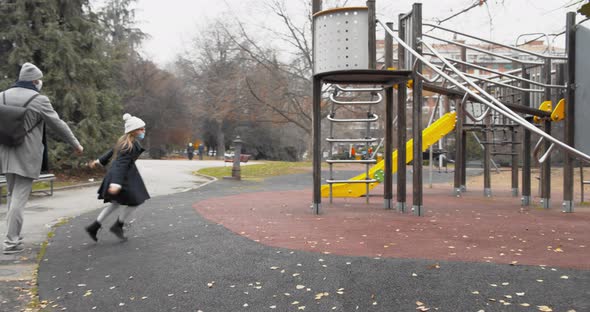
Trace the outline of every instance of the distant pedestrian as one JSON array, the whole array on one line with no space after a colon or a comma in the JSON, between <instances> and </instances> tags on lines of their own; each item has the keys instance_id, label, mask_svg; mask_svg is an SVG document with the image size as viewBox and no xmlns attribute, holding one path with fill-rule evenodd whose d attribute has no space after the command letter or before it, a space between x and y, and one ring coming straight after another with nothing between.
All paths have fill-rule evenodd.
<instances>
[{"instance_id":1,"label":"distant pedestrian","mask_svg":"<svg viewBox=\"0 0 590 312\"><path fill-rule=\"evenodd\" d=\"M194 147L192 143L188 143L187 149L186 150L188 159L191 160L193 159L194 155L195 148Z\"/></svg>"},{"instance_id":2,"label":"distant pedestrian","mask_svg":"<svg viewBox=\"0 0 590 312\"><path fill-rule=\"evenodd\" d=\"M32 184L35 179L39 178L41 170L47 170L47 150L44 141L46 124L66 142L73 146L76 154L82 154L83 148L66 123L62 121L50 102L48 97L39 93L41 89L43 75L40 69L30 63L24 63L21 68L18 80L15 84L0 95L0 105L5 105L13 107L26 106L27 110L24 116L24 141L19 145L10 145L0 144L0 173L5 174L7 182L7 231L3 246L5 254L13 254L23 251L23 238L21 234L24 220L24 209L32 189ZM7 124L0 124L1 128Z\"/></svg>"},{"instance_id":3,"label":"distant pedestrian","mask_svg":"<svg viewBox=\"0 0 590 312\"><path fill-rule=\"evenodd\" d=\"M204 146L203 144L199 144L198 149L199 160L203 160Z\"/></svg>"},{"instance_id":4,"label":"distant pedestrian","mask_svg":"<svg viewBox=\"0 0 590 312\"><path fill-rule=\"evenodd\" d=\"M93 223L86 227L86 231L94 241L97 241L97 234L103 222L108 216L122 205L126 205L121 212L114 224L110 227L110 231L122 240L126 240L123 227L125 222L133 211L146 200L150 197L135 163L138 158L145 150L139 142L145 135L145 122L139 118L126 114L122 117L125 121L125 134L119 138L114 147L103 155L98 159L91 162L89 165L92 169L98 164L106 166L111 158L115 158L114 159L98 191L98 198L111 203L108 207L104 208Z\"/></svg>"}]
</instances>

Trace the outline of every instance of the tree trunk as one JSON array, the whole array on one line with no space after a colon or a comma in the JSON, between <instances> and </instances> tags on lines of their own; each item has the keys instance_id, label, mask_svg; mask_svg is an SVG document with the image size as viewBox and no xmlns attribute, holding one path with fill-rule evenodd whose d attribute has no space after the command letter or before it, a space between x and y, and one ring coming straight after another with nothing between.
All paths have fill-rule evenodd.
<instances>
[{"instance_id":1,"label":"tree trunk","mask_svg":"<svg viewBox=\"0 0 590 312\"><path fill-rule=\"evenodd\" d=\"M225 137L223 131L223 122L218 122L217 139L217 154L215 158L218 159L223 159L225 152Z\"/></svg>"}]
</instances>

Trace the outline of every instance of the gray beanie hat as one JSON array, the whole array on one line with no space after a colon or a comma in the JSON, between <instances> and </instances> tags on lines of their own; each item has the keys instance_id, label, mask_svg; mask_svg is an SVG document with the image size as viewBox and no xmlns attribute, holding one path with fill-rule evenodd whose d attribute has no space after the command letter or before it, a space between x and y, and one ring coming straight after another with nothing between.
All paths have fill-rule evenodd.
<instances>
[{"instance_id":1,"label":"gray beanie hat","mask_svg":"<svg viewBox=\"0 0 590 312\"><path fill-rule=\"evenodd\" d=\"M144 127L145 126L145 122L139 118L138 118L127 113L123 115L123 118L125 122L125 134L130 133L130 132Z\"/></svg>"},{"instance_id":2,"label":"gray beanie hat","mask_svg":"<svg viewBox=\"0 0 590 312\"><path fill-rule=\"evenodd\" d=\"M43 74L40 69L31 63L27 62L22 65L22 66L20 71L18 80L21 81L32 81L41 79L43 76Z\"/></svg>"}]
</instances>

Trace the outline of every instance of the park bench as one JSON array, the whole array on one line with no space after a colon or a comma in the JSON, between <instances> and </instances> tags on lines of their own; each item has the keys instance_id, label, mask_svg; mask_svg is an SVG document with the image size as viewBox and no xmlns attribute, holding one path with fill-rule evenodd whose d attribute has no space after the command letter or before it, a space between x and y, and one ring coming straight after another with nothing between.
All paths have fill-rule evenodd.
<instances>
[{"instance_id":1,"label":"park bench","mask_svg":"<svg viewBox=\"0 0 590 312\"><path fill-rule=\"evenodd\" d=\"M34 179L33 183L40 182L49 182L50 184L50 189L48 190L43 190L37 192L42 192L47 194L47 195L51 196L53 195L54 187L53 182L56 178L54 174L41 174L38 179ZM4 187L8 186L7 185L7 181L5 175L0 175L0 206L2 203L2 198L7 196L3 194Z\"/></svg>"},{"instance_id":2,"label":"park bench","mask_svg":"<svg viewBox=\"0 0 590 312\"><path fill-rule=\"evenodd\" d=\"M227 154L225 155L224 156L224 162L233 162L234 160L234 155L232 154ZM247 162L248 162L250 155L248 154L241 154L240 157L240 162L246 163Z\"/></svg>"}]
</instances>

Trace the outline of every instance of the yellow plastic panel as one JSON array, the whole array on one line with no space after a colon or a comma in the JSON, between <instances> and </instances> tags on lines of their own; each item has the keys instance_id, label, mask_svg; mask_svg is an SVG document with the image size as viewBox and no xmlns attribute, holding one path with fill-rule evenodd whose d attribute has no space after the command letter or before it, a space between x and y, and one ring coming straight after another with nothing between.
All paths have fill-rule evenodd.
<instances>
[{"instance_id":1,"label":"yellow plastic panel","mask_svg":"<svg viewBox=\"0 0 590 312\"><path fill-rule=\"evenodd\" d=\"M540 107L539 105L539 110L547 111L548 112L552 112L552 102L548 100L541 103ZM533 120L536 123L540 123L542 120L543 119L537 116L535 116L534 115Z\"/></svg>"},{"instance_id":2,"label":"yellow plastic panel","mask_svg":"<svg viewBox=\"0 0 590 312\"><path fill-rule=\"evenodd\" d=\"M554 121L560 121L564 119L565 117L565 108L566 102L565 104L565 99L561 99L556 106L551 115L551 120Z\"/></svg>"}]
</instances>

